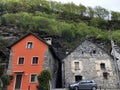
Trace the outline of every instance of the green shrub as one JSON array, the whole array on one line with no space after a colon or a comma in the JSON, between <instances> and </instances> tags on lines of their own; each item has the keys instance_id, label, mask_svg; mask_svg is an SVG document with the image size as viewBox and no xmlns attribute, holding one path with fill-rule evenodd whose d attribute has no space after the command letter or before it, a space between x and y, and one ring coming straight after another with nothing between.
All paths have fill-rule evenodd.
<instances>
[{"instance_id":1,"label":"green shrub","mask_svg":"<svg viewBox=\"0 0 120 90\"><path fill-rule=\"evenodd\" d=\"M39 76L38 74L38 80L39 84L37 85L37 89L40 90L49 90L50 86L49 88L49 80L51 80L51 75L49 70L43 70L40 74Z\"/></svg>"},{"instance_id":2,"label":"green shrub","mask_svg":"<svg viewBox=\"0 0 120 90\"><path fill-rule=\"evenodd\" d=\"M9 85L10 81L10 76L8 75L3 75L1 78L1 79L3 83L3 87L7 87L5 86Z\"/></svg>"}]
</instances>

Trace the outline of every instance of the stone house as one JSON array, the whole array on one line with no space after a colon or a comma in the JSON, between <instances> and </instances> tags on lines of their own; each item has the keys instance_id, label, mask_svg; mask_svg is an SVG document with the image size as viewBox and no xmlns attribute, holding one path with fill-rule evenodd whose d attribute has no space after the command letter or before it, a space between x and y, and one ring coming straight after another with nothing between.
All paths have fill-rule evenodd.
<instances>
[{"instance_id":1,"label":"stone house","mask_svg":"<svg viewBox=\"0 0 120 90\"><path fill-rule=\"evenodd\" d=\"M103 88L112 88L116 87L117 80L116 79L116 74L113 60L109 54L107 53L97 45L91 42L92 41L85 40L77 47L65 57L62 61L62 83L63 87L68 87L69 84L75 82L76 82L83 79L91 80L95 80L97 84Z\"/></svg>"},{"instance_id":2,"label":"stone house","mask_svg":"<svg viewBox=\"0 0 120 90\"><path fill-rule=\"evenodd\" d=\"M58 57L56 55L52 47L42 39L36 35L32 33L29 33L22 37L11 45L10 45L9 49L10 48L9 64L8 67L7 74L13 77L13 79L11 81L9 87L8 85L8 90L37 90L36 86L38 83L37 79L37 75L38 75L45 69L49 69L51 73L52 77L51 84L53 89L59 86L58 80L59 81L60 81L58 77L61 73L59 72L60 70L59 66L60 62Z\"/></svg>"},{"instance_id":3,"label":"stone house","mask_svg":"<svg viewBox=\"0 0 120 90\"><path fill-rule=\"evenodd\" d=\"M113 48L111 49L111 54L116 61L116 64L118 64L116 65L118 69L119 80L120 79L120 47L114 44L113 44ZM113 42L114 43L114 42Z\"/></svg>"}]
</instances>

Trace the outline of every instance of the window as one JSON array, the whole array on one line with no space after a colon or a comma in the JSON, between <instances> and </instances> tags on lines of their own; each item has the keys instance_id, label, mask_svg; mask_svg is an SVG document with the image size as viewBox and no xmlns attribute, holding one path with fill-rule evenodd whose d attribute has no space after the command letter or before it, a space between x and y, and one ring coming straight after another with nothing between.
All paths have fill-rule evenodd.
<instances>
[{"instance_id":1,"label":"window","mask_svg":"<svg viewBox=\"0 0 120 90\"><path fill-rule=\"evenodd\" d=\"M93 54L96 54L96 50L93 50Z\"/></svg>"},{"instance_id":2,"label":"window","mask_svg":"<svg viewBox=\"0 0 120 90\"><path fill-rule=\"evenodd\" d=\"M79 62L74 62L75 64L75 70L80 70L79 66Z\"/></svg>"},{"instance_id":3,"label":"window","mask_svg":"<svg viewBox=\"0 0 120 90\"><path fill-rule=\"evenodd\" d=\"M35 74L31 74L31 77L30 82L33 83L37 82L37 75Z\"/></svg>"},{"instance_id":4,"label":"window","mask_svg":"<svg viewBox=\"0 0 120 90\"><path fill-rule=\"evenodd\" d=\"M101 63L100 66L101 70L105 70L105 63Z\"/></svg>"},{"instance_id":5,"label":"window","mask_svg":"<svg viewBox=\"0 0 120 90\"><path fill-rule=\"evenodd\" d=\"M103 72L103 75L104 79L108 79L108 73L107 72Z\"/></svg>"},{"instance_id":6,"label":"window","mask_svg":"<svg viewBox=\"0 0 120 90\"><path fill-rule=\"evenodd\" d=\"M87 83L95 83L93 81L89 80L87 80Z\"/></svg>"},{"instance_id":7,"label":"window","mask_svg":"<svg viewBox=\"0 0 120 90\"><path fill-rule=\"evenodd\" d=\"M30 49L32 48L32 44L34 44L32 42L28 42L27 44L27 48Z\"/></svg>"},{"instance_id":8,"label":"window","mask_svg":"<svg viewBox=\"0 0 120 90\"><path fill-rule=\"evenodd\" d=\"M24 64L24 57L19 57L18 64Z\"/></svg>"},{"instance_id":9,"label":"window","mask_svg":"<svg viewBox=\"0 0 120 90\"><path fill-rule=\"evenodd\" d=\"M38 57L33 57L32 64L38 64Z\"/></svg>"}]
</instances>

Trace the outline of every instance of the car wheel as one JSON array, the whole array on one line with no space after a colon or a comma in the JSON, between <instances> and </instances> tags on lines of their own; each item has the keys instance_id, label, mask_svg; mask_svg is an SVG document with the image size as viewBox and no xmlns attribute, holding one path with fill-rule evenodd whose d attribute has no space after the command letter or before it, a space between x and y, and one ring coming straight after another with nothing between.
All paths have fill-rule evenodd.
<instances>
[{"instance_id":1,"label":"car wheel","mask_svg":"<svg viewBox=\"0 0 120 90\"><path fill-rule=\"evenodd\" d=\"M96 87L92 87L92 90L96 90Z\"/></svg>"},{"instance_id":2,"label":"car wheel","mask_svg":"<svg viewBox=\"0 0 120 90\"><path fill-rule=\"evenodd\" d=\"M78 87L75 87L74 90L79 90Z\"/></svg>"}]
</instances>

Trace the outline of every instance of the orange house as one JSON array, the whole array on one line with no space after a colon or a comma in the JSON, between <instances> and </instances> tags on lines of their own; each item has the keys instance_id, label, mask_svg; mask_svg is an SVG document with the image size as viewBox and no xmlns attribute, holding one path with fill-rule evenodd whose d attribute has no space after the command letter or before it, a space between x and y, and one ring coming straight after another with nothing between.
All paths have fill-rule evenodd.
<instances>
[{"instance_id":1,"label":"orange house","mask_svg":"<svg viewBox=\"0 0 120 90\"><path fill-rule=\"evenodd\" d=\"M11 81L9 87L8 85L8 90L37 90L36 86L38 83L37 79L37 75L40 74L43 69L48 69L50 70L52 75L52 79L51 84L52 84L52 88L55 88L56 86L57 77L58 73L56 73L59 68L58 61L58 59L50 45L49 45L40 38L34 34L32 33L28 33L28 34L24 36L20 39L18 40L10 46L10 51L9 64L8 68L7 73L13 77L13 79Z\"/></svg>"}]
</instances>

